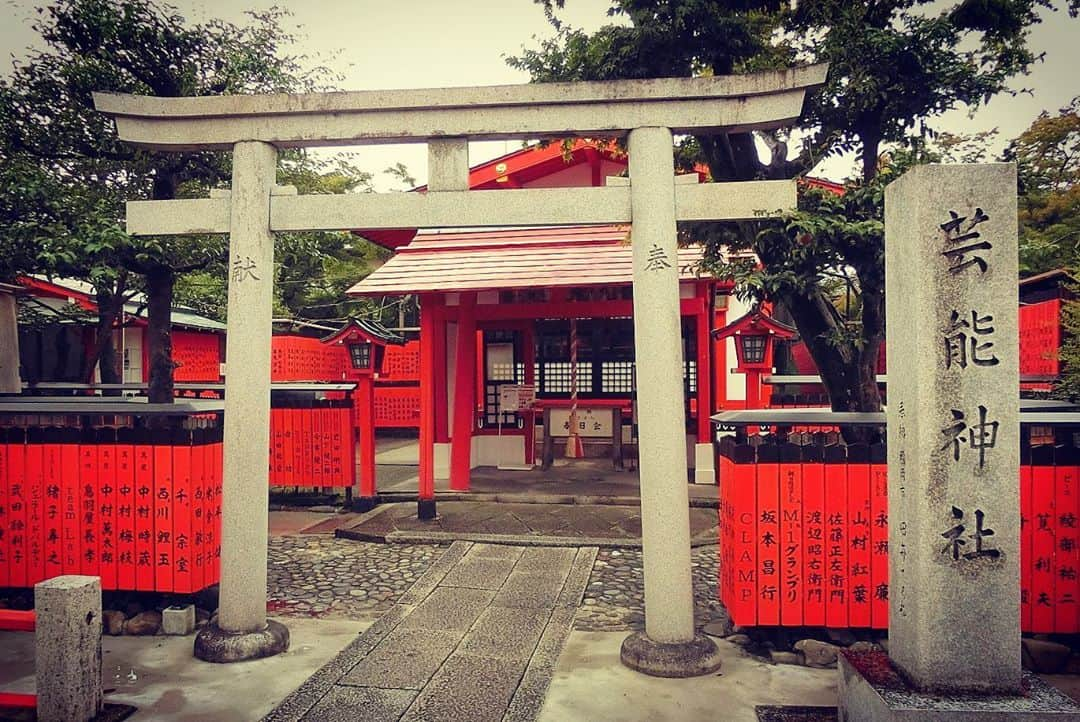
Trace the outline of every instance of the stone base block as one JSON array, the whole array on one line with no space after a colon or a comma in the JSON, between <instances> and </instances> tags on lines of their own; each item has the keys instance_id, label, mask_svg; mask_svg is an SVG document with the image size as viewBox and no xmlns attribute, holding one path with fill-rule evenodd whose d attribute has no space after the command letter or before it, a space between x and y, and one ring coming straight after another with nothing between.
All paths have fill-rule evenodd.
<instances>
[{"instance_id":1,"label":"stone base block","mask_svg":"<svg viewBox=\"0 0 1080 722\"><path fill-rule=\"evenodd\" d=\"M435 499L420 499L418 502L418 518L421 520L431 520L436 518L436 503Z\"/></svg>"},{"instance_id":2,"label":"stone base block","mask_svg":"<svg viewBox=\"0 0 1080 722\"><path fill-rule=\"evenodd\" d=\"M162 632L167 635L185 636L192 633L195 628L195 609L193 604L177 605L166 607L162 610Z\"/></svg>"},{"instance_id":3,"label":"stone base block","mask_svg":"<svg viewBox=\"0 0 1080 722\"><path fill-rule=\"evenodd\" d=\"M243 633L228 632L218 628L216 620L199 631L194 642L194 657L205 661L217 663L228 663L273 656L288 650L290 638L288 629L277 621L268 620L266 628L257 632Z\"/></svg>"},{"instance_id":4,"label":"stone base block","mask_svg":"<svg viewBox=\"0 0 1080 722\"><path fill-rule=\"evenodd\" d=\"M1080 722L1080 705L1032 674L1024 673L1022 683L1025 692L1021 695L982 695L964 694L956 695L924 693L910 687L894 669L884 652L845 653L838 655L839 679L839 722Z\"/></svg>"},{"instance_id":5,"label":"stone base block","mask_svg":"<svg viewBox=\"0 0 1080 722\"><path fill-rule=\"evenodd\" d=\"M697 633L692 640L684 643L663 643L652 640L643 632L637 632L627 637L622 644L620 657L623 664L633 670L656 677L681 678L700 676L714 672L721 667L721 657L715 642L707 636Z\"/></svg>"},{"instance_id":6,"label":"stone base block","mask_svg":"<svg viewBox=\"0 0 1080 722\"><path fill-rule=\"evenodd\" d=\"M353 511L364 513L370 511L376 507L379 503L377 497L365 497L361 496L356 498L353 502L352 507Z\"/></svg>"}]
</instances>

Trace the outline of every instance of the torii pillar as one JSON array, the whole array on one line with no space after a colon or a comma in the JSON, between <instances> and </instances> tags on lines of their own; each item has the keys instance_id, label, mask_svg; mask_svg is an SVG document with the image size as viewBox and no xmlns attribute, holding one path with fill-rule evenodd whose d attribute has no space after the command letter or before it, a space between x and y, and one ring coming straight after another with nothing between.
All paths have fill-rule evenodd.
<instances>
[{"instance_id":1,"label":"torii pillar","mask_svg":"<svg viewBox=\"0 0 1080 722\"><path fill-rule=\"evenodd\" d=\"M688 516L688 468L686 446L678 265L672 131L665 127L643 127L630 131L628 152L631 192L631 239L633 250L633 309L636 374L639 409L639 461L646 618L644 633L633 633L622 643L621 660L630 668L656 676L685 677L707 674L722 666L717 646L709 637L695 633Z\"/></svg>"},{"instance_id":2,"label":"torii pillar","mask_svg":"<svg viewBox=\"0 0 1080 722\"><path fill-rule=\"evenodd\" d=\"M233 662L276 655L289 647L289 631L284 625L266 619L269 471L266 454L269 447L274 237L270 227L270 209L277 164L277 148L268 142L246 141L234 145L230 210L226 358L221 547L221 575L218 619L200 630L194 644L194 656L209 662Z\"/></svg>"}]
</instances>

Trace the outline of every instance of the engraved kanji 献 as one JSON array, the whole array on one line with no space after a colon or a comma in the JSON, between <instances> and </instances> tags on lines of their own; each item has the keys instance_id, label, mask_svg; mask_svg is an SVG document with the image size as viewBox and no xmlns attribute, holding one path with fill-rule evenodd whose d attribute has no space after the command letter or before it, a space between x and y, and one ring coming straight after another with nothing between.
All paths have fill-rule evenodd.
<instances>
[{"instance_id":1,"label":"engraved kanji \u732e","mask_svg":"<svg viewBox=\"0 0 1080 722\"><path fill-rule=\"evenodd\" d=\"M233 259L231 279L236 282L241 282L249 278L256 280L262 280L256 274L257 266L256 262L249 256L243 257L238 256Z\"/></svg>"}]
</instances>

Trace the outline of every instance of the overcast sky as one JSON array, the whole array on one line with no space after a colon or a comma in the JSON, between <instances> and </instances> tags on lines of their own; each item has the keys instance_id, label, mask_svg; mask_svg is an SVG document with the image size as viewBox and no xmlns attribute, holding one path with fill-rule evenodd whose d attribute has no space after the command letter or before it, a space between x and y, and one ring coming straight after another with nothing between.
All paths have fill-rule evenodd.
<instances>
[{"instance_id":1,"label":"overcast sky","mask_svg":"<svg viewBox=\"0 0 1080 722\"><path fill-rule=\"evenodd\" d=\"M527 83L528 76L507 66L502 57L519 53L523 46L536 46L532 36L550 36L541 8L530 0L280 0L276 4L290 9L303 40L297 50L314 56L337 51L331 66L345 76L340 88L349 90ZM964 109L952 112L937 125L952 132L969 133L999 127L1002 139L1012 138L1028 126L1042 108L1056 110L1080 92L1080 23L1060 12L1032 30L1032 47L1046 52L1046 61L1036 67L1031 76L1014 81L1015 88L1030 87L1035 92L1014 97L1000 96L970 119ZM11 58L24 56L26 47L37 42L31 27L36 2L4 0L8 21L0 24L1 73L10 72ZM422 146L383 146L363 150L356 160L361 167L375 173L396 162L404 162L420 183L426 179L426 153ZM242 24L246 9L268 7L271 3L254 0L178 0L173 3L186 18L198 22L214 16ZM593 30L605 22L609 0L568 0L561 16L573 25ZM517 142L475 144L470 148L471 162L477 163L521 146ZM818 173L839 180L851 170L849 160L829 162ZM378 185L383 190L394 183L385 175Z\"/></svg>"}]
</instances>

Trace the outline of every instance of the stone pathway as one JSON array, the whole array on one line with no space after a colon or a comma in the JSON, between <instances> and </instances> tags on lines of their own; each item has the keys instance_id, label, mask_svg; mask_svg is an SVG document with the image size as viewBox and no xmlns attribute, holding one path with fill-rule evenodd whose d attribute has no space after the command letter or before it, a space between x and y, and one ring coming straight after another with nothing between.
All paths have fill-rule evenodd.
<instances>
[{"instance_id":1,"label":"stone pathway","mask_svg":"<svg viewBox=\"0 0 1080 722\"><path fill-rule=\"evenodd\" d=\"M371 619L390 609L448 548L447 544L383 544L337 539L329 535L270 536L268 552L268 611L277 616L294 616L359 619Z\"/></svg>"},{"instance_id":2,"label":"stone pathway","mask_svg":"<svg viewBox=\"0 0 1080 722\"><path fill-rule=\"evenodd\" d=\"M308 722L398 720L411 722L449 720L521 722L536 718L597 556L596 547L566 548L504 546L455 542L388 612L263 719L267 722L298 721Z\"/></svg>"},{"instance_id":3,"label":"stone pathway","mask_svg":"<svg viewBox=\"0 0 1080 722\"><path fill-rule=\"evenodd\" d=\"M621 549L601 548L599 552L585 592L583 603L576 615L573 628L580 631L639 631L644 629L644 602L643 563L640 549ZM718 562L716 545L692 549L692 571L695 605L695 624L699 629L709 623L727 619L727 613L718 600L717 584Z\"/></svg>"}]
</instances>

